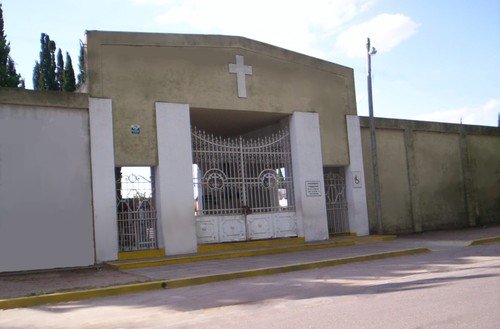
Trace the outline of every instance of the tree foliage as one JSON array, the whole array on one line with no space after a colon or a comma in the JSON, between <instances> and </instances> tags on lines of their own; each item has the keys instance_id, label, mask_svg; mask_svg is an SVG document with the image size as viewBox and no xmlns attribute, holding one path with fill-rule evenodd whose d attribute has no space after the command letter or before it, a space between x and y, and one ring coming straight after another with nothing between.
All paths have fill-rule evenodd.
<instances>
[{"instance_id":1,"label":"tree foliage","mask_svg":"<svg viewBox=\"0 0 500 329\"><path fill-rule=\"evenodd\" d=\"M0 2L0 87L24 87L24 82L21 77L16 71L14 62L10 55L10 44L7 40L4 31L4 25L2 5Z\"/></svg>"},{"instance_id":2,"label":"tree foliage","mask_svg":"<svg viewBox=\"0 0 500 329\"><path fill-rule=\"evenodd\" d=\"M40 90L40 84L41 80L40 71L40 65L38 61L36 61L35 64L33 71L33 89L36 90Z\"/></svg>"},{"instance_id":3,"label":"tree foliage","mask_svg":"<svg viewBox=\"0 0 500 329\"><path fill-rule=\"evenodd\" d=\"M66 64L64 68L63 77L63 90L66 91L72 92L76 90L76 86L74 70L72 65L72 61L70 56L68 52L66 52Z\"/></svg>"},{"instance_id":4,"label":"tree foliage","mask_svg":"<svg viewBox=\"0 0 500 329\"><path fill-rule=\"evenodd\" d=\"M63 84L64 66L64 62L62 52L60 48L59 48L57 53L56 70L56 81L58 90L63 90Z\"/></svg>"},{"instance_id":5,"label":"tree foliage","mask_svg":"<svg viewBox=\"0 0 500 329\"><path fill-rule=\"evenodd\" d=\"M40 40L41 48L39 55L39 62L34 63L36 68L38 65L38 74L33 76L33 85L37 87L36 90L59 90L56 76L56 72L55 53L56 45L54 41L50 40L50 37L46 34L42 32ZM37 78L37 82L35 82L35 78Z\"/></svg>"},{"instance_id":6,"label":"tree foliage","mask_svg":"<svg viewBox=\"0 0 500 329\"><path fill-rule=\"evenodd\" d=\"M79 68L79 73L77 79L78 77L77 87L79 87L85 84L86 78L86 72L85 53L84 45L80 40L79 64L78 62Z\"/></svg>"},{"instance_id":7,"label":"tree foliage","mask_svg":"<svg viewBox=\"0 0 500 329\"><path fill-rule=\"evenodd\" d=\"M68 52L66 52L66 60L63 59L62 50L59 48L56 55L56 43L46 34L42 32L40 40L41 49L39 55L39 61L36 61L33 71L33 86L35 90L52 90L69 91L71 92L76 90L75 76L71 58Z\"/></svg>"}]
</instances>

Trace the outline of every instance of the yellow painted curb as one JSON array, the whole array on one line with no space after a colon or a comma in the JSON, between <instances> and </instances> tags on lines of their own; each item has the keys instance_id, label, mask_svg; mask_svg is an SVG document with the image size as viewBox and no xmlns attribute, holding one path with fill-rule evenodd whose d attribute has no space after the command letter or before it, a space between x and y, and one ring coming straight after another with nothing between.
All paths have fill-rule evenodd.
<instances>
[{"instance_id":1,"label":"yellow painted curb","mask_svg":"<svg viewBox=\"0 0 500 329\"><path fill-rule=\"evenodd\" d=\"M237 250L254 248L267 247L277 246L282 245L303 244L305 242L305 238L301 237L296 237L292 238L287 238L266 240L262 240L239 242L222 243L212 244L208 244L198 245L198 253L208 253L224 251Z\"/></svg>"},{"instance_id":2,"label":"yellow painted curb","mask_svg":"<svg viewBox=\"0 0 500 329\"><path fill-rule=\"evenodd\" d=\"M120 252L118 254L118 260L126 260L137 259L150 258L161 257L165 256L165 251L162 247L161 249L143 250L138 251Z\"/></svg>"},{"instance_id":3,"label":"yellow painted curb","mask_svg":"<svg viewBox=\"0 0 500 329\"><path fill-rule=\"evenodd\" d=\"M351 246L355 245L355 241L328 241L328 242L313 244L304 244L278 247L270 249L254 249L223 253L207 254L168 258L126 262L108 262L108 264L120 270L122 270L149 267L153 267L201 261L218 260L245 257L259 256L282 253L323 249L337 247Z\"/></svg>"},{"instance_id":4,"label":"yellow painted curb","mask_svg":"<svg viewBox=\"0 0 500 329\"><path fill-rule=\"evenodd\" d=\"M496 236L496 237L485 238L474 240L469 243L469 246L480 245L492 243L496 243L500 242L500 236Z\"/></svg>"},{"instance_id":5,"label":"yellow painted curb","mask_svg":"<svg viewBox=\"0 0 500 329\"><path fill-rule=\"evenodd\" d=\"M374 236L358 237L359 241L370 242L377 242L392 241L396 239L398 237L395 235L372 235Z\"/></svg>"},{"instance_id":6,"label":"yellow painted curb","mask_svg":"<svg viewBox=\"0 0 500 329\"><path fill-rule=\"evenodd\" d=\"M7 309L33 306L53 303L57 303L78 300L101 297L125 294L134 293L158 289L162 287L163 280L160 282L156 281L154 282L138 283L100 288L56 293L42 295L22 297L0 300L0 309Z\"/></svg>"},{"instance_id":7,"label":"yellow painted curb","mask_svg":"<svg viewBox=\"0 0 500 329\"><path fill-rule=\"evenodd\" d=\"M357 237L357 233L355 232L345 232L343 233L334 233L330 234L330 237Z\"/></svg>"},{"instance_id":8,"label":"yellow painted curb","mask_svg":"<svg viewBox=\"0 0 500 329\"><path fill-rule=\"evenodd\" d=\"M147 282L84 290L57 293L0 300L0 309L8 309L33 306L52 303L56 303L101 297L135 293L165 288L175 288L222 281L227 280L283 273L294 271L312 269L346 264L358 262L410 255L431 252L426 247L406 250L396 251L337 259L281 266L280 267L257 269L223 274L219 274L206 276L156 281Z\"/></svg>"}]
</instances>

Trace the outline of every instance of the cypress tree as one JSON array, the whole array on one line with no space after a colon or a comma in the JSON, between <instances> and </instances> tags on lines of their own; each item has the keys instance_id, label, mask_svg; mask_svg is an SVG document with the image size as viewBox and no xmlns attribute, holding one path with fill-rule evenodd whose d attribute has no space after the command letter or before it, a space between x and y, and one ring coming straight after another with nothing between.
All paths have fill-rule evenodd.
<instances>
[{"instance_id":1,"label":"cypress tree","mask_svg":"<svg viewBox=\"0 0 500 329\"><path fill-rule=\"evenodd\" d=\"M59 48L56 56L56 44L47 34L43 33L41 34L40 43L41 49L39 55L39 61L36 61L33 71L33 86L35 90L46 90L75 91L76 89L75 75L70 55L66 51L66 60L63 59L62 50Z\"/></svg>"},{"instance_id":2,"label":"cypress tree","mask_svg":"<svg viewBox=\"0 0 500 329\"><path fill-rule=\"evenodd\" d=\"M66 52L66 63L64 68L63 77L63 90L66 91L72 92L76 90L75 76L71 58L68 52Z\"/></svg>"},{"instance_id":3,"label":"cypress tree","mask_svg":"<svg viewBox=\"0 0 500 329\"><path fill-rule=\"evenodd\" d=\"M3 12L1 2L0 4L0 68L2 71L5 67L6 69L7 59L9 55L10 49L9 43L6 42L6 37L4 33L4 27Z\"/></svg>"},{"instance_id":4,"label":"cypress tree","mask_svg":"<svg viewBox=\"0 0 500 329\"><path fill-rule=\"evenodd\" d=\"M86 71L85 54L84 45L80 40L79 64L79 70L77 87L81 86L85 83L86 79Z\"/></svg>"},{"instance_id":5,"label":"cypress tree","mask_svg":"<svg viewBox=\"0 0 500 329\"><path fill-rule=\"evenodd\" d=\"M36 62L35 67L38 65L39 70L38 77L38 82L36 90L48 90L50 84L48 80L48 72L50 69L50 51L48 45L47 39L50 40L46 34L42 33L41 35L40 42L41 48L39 56L39 62ZM34 79L35 81L35 76Z\"/></svg>"},{"instance_id":6,"label":"cypress tree","mask_svg":"<svg viewBox=\"0 0 500 329\"><path fill-rule=\"evenodd\" d=\"M62 52L60 48L59 48L57 53L56 72L56 77L57 89L59 90L63 90L63 83L64 67L64 62Z\"/></svg>"},{"instance_id":7,"label":"cypress tree","mask_svg":"<svg viewBox=\"0 0 500 329\"><path fill-rule=\"evenodd\" d=\"M40 71L40 65L38 61L36 61L35 64L33 71L33 89L36 90L41 90L40 84L41 80Z\"/></svg>"},{"instance_id":8,"label":"cypress tree","mask_svg":"<svg viewBox=\"0 0 500 329\"><path fill-rule=\"evenodd\" d=\"M56 77L56 73L55 52L56 46L55 42L50 40L50 38L46 33L42 33L40 38L41 50L39 55L40 59L35 65L35 69L37 63L39 66L39 78L38 80L39 82L36 90L59 90L59 89ZM35 74L34 79L35 81Z\"/></svg>"},{"instance_id":9,"label":"cypress tree","mask_svg":"<svg viewBox=\"0 0 500 329\"><path fill-rule=\"evenodd\" d=\"M11 57L9 56L7 59L7 75L10 77L17 77L18 75L15 68L15 64Z\"/></svg>"},{"instance_id":10,"label":"cypress tree","mask_svg":"<svg viewBox=\"0 0 500 329\"><path fill-rule=\"evenodd\" d=\"M4 25L2 5L0 2L0 87L18 87L22 85L21 80L22 82L21 76L17 73L15 68L15 64L13 60L10 56L10 43L6 39L4 31Z\"/></svg>"},{"instance_id":11,"label":"cypress tree","mask_svg":"<svg viewBox=\"0 0 500 329\"><path fill-rule=\"evenodd\" d=\"M56 55L55 57L56 43L50 39L49 43L50 59L49 74L48 79L49 77L49 90L58 90L58 87L56 77Z\"/></svg>"}]
</instances>

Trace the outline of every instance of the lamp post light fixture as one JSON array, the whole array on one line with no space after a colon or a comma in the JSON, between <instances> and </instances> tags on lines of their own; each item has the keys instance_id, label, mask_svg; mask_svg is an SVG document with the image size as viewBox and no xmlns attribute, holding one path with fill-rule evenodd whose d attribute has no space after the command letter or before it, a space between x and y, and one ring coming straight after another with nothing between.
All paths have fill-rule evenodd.
<instances>
[{"instance_id":1,"label":"lamp post light fixture","mask_svg":"<svg viewBox=\"0 0 500 329\"><path fill-rule=\"evenodd\" d=\"M377 50L373 47L371 47L370 38L367 38L367 42L366 47L367 47L368 65L368 73L367 77L368 95L369 117L369 124L371 144L371 156L373 179L373 188L375 203L376 212L377 228L377 234L383 234L382 217L380 187L377 156L376 140L374 119L373 108L372 89L371 68L371 56L376 54Z\"/></svg>"}]
</instances>

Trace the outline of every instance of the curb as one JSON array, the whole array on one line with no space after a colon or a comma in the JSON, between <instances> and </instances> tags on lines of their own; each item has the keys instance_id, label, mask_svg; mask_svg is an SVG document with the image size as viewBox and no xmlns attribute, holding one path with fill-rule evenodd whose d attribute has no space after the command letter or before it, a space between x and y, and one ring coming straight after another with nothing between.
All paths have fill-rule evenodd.
<instances>
[{"instance_id":1,"label":"curb","mask_svg":"<svg viewBox=\"0 0 500 329\"><path fill-rule=\"evenodd\" d=\"M397 235L371 235L369 236L358 237L358 240L356 240L356 243L359 244L363 243L380 242L394 241L397 237Z\"/></svg>"},{"instance_id":2,"label":"curb","mask_svg":"<svg viewBox=\"0 0 500 329\"><path fill-rule=\"evenodd\" d=\"M276 267L266 268L221 274L212 275L200 277L195 277L167 280L164 281L165 285L164 288L175 288L210 283L228 280L252 277L285 273L295 271L314 269L342 265L352 263L398 257L430 252L429 248L415 248L417 249L412 249L373 254L337 259L287 265Z\"/></svg>"},{"instance_id":3,"label":"curb","mask_svg":"<svg viewBox=\"0 0 500 329\"><path fill-rule=\"evenodd\" d=\"M207 253L212 253L228 251L232 251L252 249L259 248L272 247L287 246L301 244L305 244L305 238L301 237L294 237L292 238L283 238L268 240L252 240L248 241L236 242L227 243L227 242L211 244L204 244L198 245L198 253L202 254Z\"/></svg>"},{"instance_id":4,"label":"curb","mask_svg":"<svg viewBox=\"0 0 500 329\"><path fill-rule=\"evenodd\" d=\"M190 256L156 259L132 261L126 262L107 262L107 264L119 270L123 270L139 268L163 266L168 265L185 263L202 261L219 260L234 258L268 255L281 253L303 251L323 249L338 247L354 246L356 243L352 241L337 241L331 242L314 244L281 246L270 249L253 249L211 254L207 253Z\"/></svg>"},{"instance_id":5,"label":"curb","mask_svg":"<svg viewBox=\"0 0 500 329\"><path fill-rule=\"evenodd\" d=\"M34 296L22 297L0 300L0 309L7 309L36 306L46 304L66 302L93 298L135 293L161 289L176 288L228 280L291 272L295 271L313 269L359 262L412 255L430 252L429 248L418 248L412 249L365 255L336 259L274 267L205 276L145 282L84 290L73 291Z\"/></svg>"},{"instance_id":6,"label":"curb","mask_svg":"<svg viewBox=\"0 0 500 329\"><path fill-rule=\"evenodd\" d=\"M497 237L492 237L479 239L473 240L469 242L468 246L483 245L485 244L496 243L500 242L500 236L495 236Z\"/></svg>"}]
</instances>

